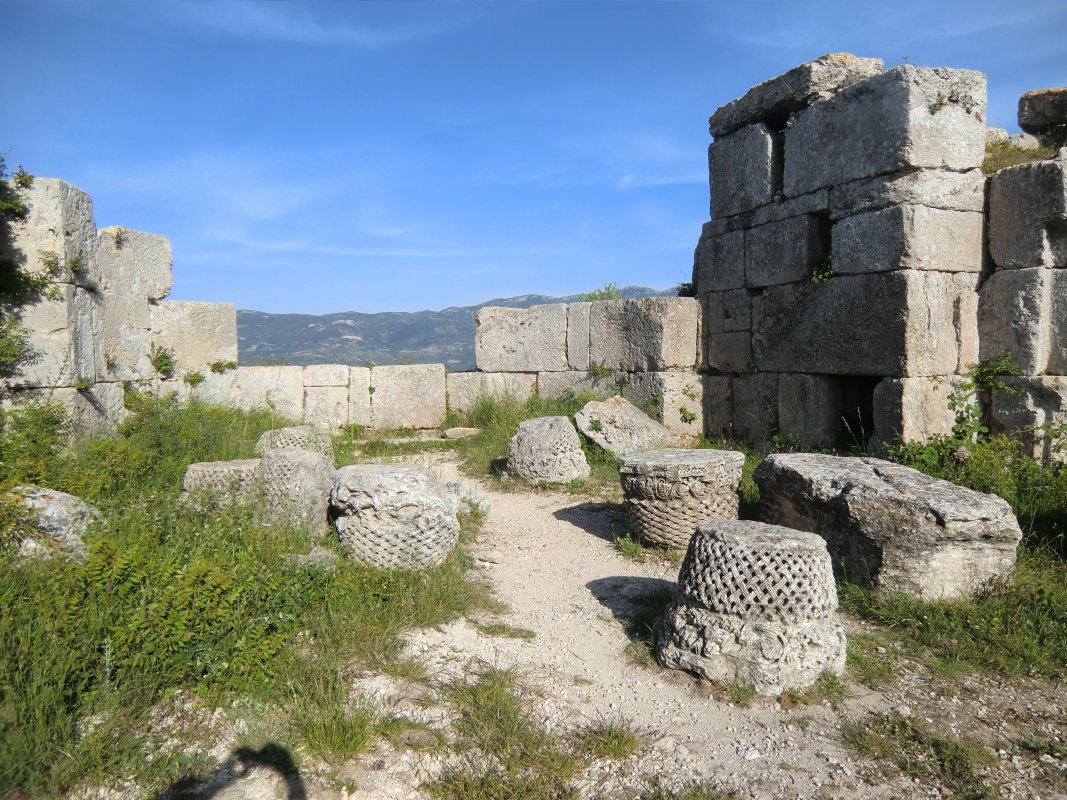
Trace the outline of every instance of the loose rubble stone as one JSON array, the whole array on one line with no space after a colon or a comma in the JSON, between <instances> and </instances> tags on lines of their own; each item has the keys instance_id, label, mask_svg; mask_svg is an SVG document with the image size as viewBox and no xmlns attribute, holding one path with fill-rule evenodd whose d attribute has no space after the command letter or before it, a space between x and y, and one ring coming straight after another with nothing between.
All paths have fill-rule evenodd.
<instances>
[{"instance_id":1,"label":"loose rubble stone","mask_svg":"<svg viewBox=\"0 0 1067 800\"><path fill-rule=\"evenodd\" d=\"M243 459L228 461L200 462L190 464L187 468L183 481L182 501L202 510L214 507L222 507L235 504L253 502L256 496L256 472L261 459Z\"/></svg>"},{"instance_id":2,"label":"loose rubble stone","mask_svg":"<svg viewBox=\"0 0 1067 800\"><path fill-rule=\"evenodd\" d=\"M740 500L737 491L741 480L744 455L740 452L705 449L667 449L642 452L623 457L618 466L632 532L639 540L655 545L670 547L686 547L700 522L713 519L736 519Z\"/></svg>"},{"instance_id":3,"label":"loose rubble stone","mask_svg":"<svg viewBox=\"0 0 1067 800\"><path fill-rule=\"evenodd\" d=\"M745 125L758 121L783 120L791 112L804 108L815 99L832 93L860 79L881 73L884 63L879 59L861 58L845 53L831 53L800 65L752 88L743 96L719 108L710 118L709 127L713 136L723 136Z\"/></svg>"},{"instance_id":4,"label":"loose rubble stone","mask_svg":"<svg viewBox=\"0 0 1067 800\"><path fill-rule=\"evenodd\" d=\"M82 537L88 527L101 519L98 512L76 496L35 485L21 485L8 490L7 495L25 509L28 526L36 532L36 536L29 536L20 540L15 553L15 558L47 560L58 554L70 558L79 559L84 556L85 549Z\"/></svg>"},{"instance_id":5,"label":"loose rubble stone","mask_svg":"<svg viewBox=\"0 0 1067 800\"><path fill-rule=\"evenodd\" d=\"M913 168L935 168L961 171L980 167L985 155L986 76L976 71L902 65L852 84L798 113L785 133L784 192L789 197L869 176Z\"/></svg>"},{"instance_id":6,"label":"loose rubble stone","mask_svg":"<svg viewBox=\"0 0 1067 800\"><path fill-rule=\"evenodd\" d=\"M330 493L330 513L341 542L350 558L364 564L384 569L424 569L441 563L453 549L459 536L458 505L457 497L436 481L427 469L411 465L384 465L364 464L344 467L337 472L336 481Z\"/></svg>"},{"instance_id":7,"label":"loose rubble stone","mask_svg":"<svg viewBox=\"0 0 1067 800\"><path fill-rule=\"evenodd\" d=\"M716 218L732 216L772 202L777 189L781 184L781 160L775 157L775 137L765 124L757 123L716 139L709 147L709 166L711 186L711 217Z\"/></svg>"},{"instance_id":8,"label":"loose rubble stone","mask_svg":"<svg viewBox=\"0 0 1067 800\"><path fill-rule=\"evenodd\" d=\"M829 555L820 536L752 521L705 521L697 527L679 574L677 595L658 625L657 658L665 667L689 670L711 680L752 685L758 693L771 696L812 685L824 672L839 674L844 671L846 638L835 616L837 597Z\"/></svg>"},{"instance_id":9,"label":"loose rubble stone","mask_svg":"<svg viewBox=\"0 0 1067 800\"><path fill-rule=\"evenodd\" d=\"M696 366L700 318L699 303L693 298L654 297L592 303L590 314L590 365L631 372L662 371Z\"/></svg>"},{"instance_id":10,"label":"loose rubble stone","mask_svg":"<svg viewBox=\"0 0 1067 800\"><path fill-rule=\"evenodd\" d=\"M590 401L575 416L575 422L579 430L600 447L618 456L675 445L676 441L670 430L641 411L623 397L617 395L603 401Z\"/></svg>"},{"instance_id":11,"label":"loose rubble stone","mask_svg":"<svg viewBox=\"0 0 1067 800\"><path fill-rule=\"evenodd\" d=\"M532 484L544 482L560 484L587 477L590 473L577 433L567 416L537 418L523 421L509 442L507 453L507 468L509 472Z\"/></svg>"},{"instance_id":12,"label":"loose rubble stone","mask_svg":"<svg viewBox=\"0 0 1067 800\"><path fill-rule=\"evenodd\" d=\"M320 455L332 462L334 458L332 440L330 436L324 429L310 425L301 425L274 429L263 433L259 438L254 448L254 452L258 454L270 449L294 448L306 450Z\"/></svg>"},{"instance_id":13,"label":"loose rubble stone","mask_svg":"<svg viewBox=\"0 0 1067 800\"><path fill-rule=\"evenodd\" d=\"M475 353L478 370L485 372L531 372L568 369L567 352L568 309L565 304L535 306L525 309L494 307L480 308L475 315Z\"/></svg>"},{"instance_id":14,"label":"loose rubble stone","mask_svg":"<svg viewBox=\"0 0 1067 800\"><path fill-rule=\"evenodd\" d=\"M379 429L404 428L428 429L439 428L444 421L446 412L445 394L446 386L444 365L439 364L375 366L371 370L371 381L370 392L373 427Z\"/></svg>"},{"instance_id":15,"label":"loose rubble stone","mask_svg":"<svg viewBox=\"0 0 1067 800\"><path fill-rule=\"evenodd\" d=\"M989 252L999 269L1048 268L1067 267L1067 149L1061 149L1054 158L1002 169L991 178L989 196Z\"/></svg>"},{"instance_id":16,"label":"loose rubble stone","mask_svg":"<svg viewBox=\"0 0 1067 800\"><path fill-rule=\"evenodd\" d=\"M1042 89L1029 91L1021 96L1018 105L1017 120L1020 127L1029 134L1051 136L1058 145L1067 145L1067 88Z\"/></svg>"},{"instance_id":17,"label":"loose rubble stone","mask_svg":"<svg viewBox=\"0 0 1067 800\"><path fill-rule=\"evenodd\" d=\"M320 533L327 521L327 510L335 471L330 460L320 454L303 449L289 447L264 450L253 478L263 501L256 509L261 519L276 525L306 526L314 533Z\"/></svg>"},{"instance_id":18,"label":"loose rubble stone","mask_svg":"<svg viewBox=\"0 0 1067 800\"><path fill-rule=\"evenodd\" d=\"M995 495L983 494L929 477L913 469L873 458L848 458L818 454L775 454L767 458L753 474L762 495L761 517L766 521L816 533L825 538L835 567L845 579L868 584L883 592L902 592L926 601L969 596L1013 570L1021 531L1008 503Z\"/></svg>"}]
</instances>

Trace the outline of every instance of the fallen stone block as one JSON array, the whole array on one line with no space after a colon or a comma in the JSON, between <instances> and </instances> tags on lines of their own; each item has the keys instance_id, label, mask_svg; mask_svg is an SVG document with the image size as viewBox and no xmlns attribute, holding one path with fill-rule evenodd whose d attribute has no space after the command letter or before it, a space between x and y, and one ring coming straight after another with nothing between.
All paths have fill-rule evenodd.
<instances>
[{"instance_id":1,"label":"fallen stone block","mask_svg":"<svg viewBox=\"0 0 1067 800\"><path fill-rule=\"evenodd\" d=\"M470 411L478 400L483 397L508 398L521 402L528 400L535 391L537 380L536 375L525 373L500 373L464 372L462 373L449 373L446 377L446 385L449 409L465 413Z\"/></svg>"},{"instance_id":2,"label":"fallen stone block","mask_svg":"<svg viewBox=\"0 0 1067 800\"><path fill-rule=\"evenodd\" d=\"M572 370L584 370L589 369L590 325L591 302L576 302L567 304L567 327L566 348L567 362Z\"/></svg>"},{"instance_id":3,"label":"fallen stone block","mask_svg":"<svg viewBox=\"0 0 1067 800\"><path fill-rule=\"evenodd\" d=\"M774 135L765 124L757 123L739 129L714 141L709 148L709 167L711 187L711 217L716 218L729 217L772 202L776 192L781 185L781 159L775 155L776 144Z\"/></svg>"},{"instance_id":4,"label":"fallen stone block","mask_svg":"<svg viewBox=\"0 0 1067 800\"><path fill-rule=\"evenodd\" d=\"M172 351L175 369L178 374L201 371L213 362L236 362L238 353L237 340L236 309L232 304L208 302L176 301L167 300L151 306L152 340L156 347Z\"/></svg>"},{"instance_id":5,"label":"fallen stone block","mask_svg":"<svg viewBox=\"0 0 1067 800\"><path fill-rule=\"evenodd\" d=\"M538 305L525 309L490 307L480 308L475 315L475 353L478 370L485 372L536 372L568 369L567 351L568 311L566 304Z\"/></svg>"},{"instance_id":6,"label":"fallen stone block","mask_svg":"<svg viewBox=\"0 0 1067 800\"><path fill-rule=\"evenodd\" d=\"M290 527L307 527L312 534L320 535L327 522L327 512L335 472L331 460L318 453L299 448L273 448L263 450L252 479L261 500L254 510L260 520L274 525Z\"/></svg>"},{"instance_id":7,"label":"fallen stone block","mask_svg":"<svg viewBox=\"0 0 1067 800\"><path fill-rule=\"evenodd\" d=\"M1067 267L1067 151L1061 150L1055 158L1006 168L997 172L990 180L989 201L989 247L991 256L999 269L1011 269Z\"/></svg>"},{"instance_id":8,"label":"fallen stone block","mask_svg":"<svg viewBox=\"0 0 1067 800\"><path fill-rule=\"evenodd\" d=\"M770 287L753 300L753 357L756 368L767 371L833 375L875 375L897 377L955 374L972 361L977 344L977 274L906 270L872 274L833 276L823 284L804 283Z\"/></svg>"},{"instance_id":9,"label":"fallen stone block","mask_svg":"<svg viewBox=\"0 0 1067 800\"><path fill-rule=\"evenodd\" d=\"M902 269L934 270L944 272L981 272L983 256L983 215L979 212L963 212L930 208L924 205L900 205L894 207L844 218L834 224L832 230L833 271L839 274L856 274Z\"/></svg>"},{"instance_id":10,"label":"fallen stone block","mask_svg":"<svg viewBox=\"0 0 1067 800\"><path fill-rule=\"evenodd\" d=\"M990 431L995 434L1005 434L1021 442L1025 454L1044 464L1067 464L1067 376L1029 376L1025 377L1006 377L1002 379L1015 393L995 389L992 393L990 408Z\"/></svg>"},{"instance_id":11,"label":"fallen stone block","mask_svg":"<svg viewBox=\"0 0 1067 800\"><path fill-rule=\"evenodd\" d=\"M761 493L761 517L769 522L816 533L825 539L836 570L843 579L870 585L882 592L901 592L926 601L967 597L1007 575L1013 570L1021 531L1008 503L995 495L983 494L925 475L913 469L873 458L847 458L817 454L775 454L767 458L753 473Z\"/></svg>"},{"instance_id":12,"label":"fallen stone block","mask_svg":"<svg viewBox=\"0 0 1067 800\"><path fill-rule=\"evenodd\" d=\"M743 96L717 109L708 122L712 136L724 136L741 127L756 122L776 121L776 127L782 126L790 113L806 107L815 100L833 93L861 79L882 73L883 63L880 59L861 58L845 53L831 53L800 65L752 88Z\"/></svg>"},{"instance_id":13,"label":"fallen stone block","mask_svg":"<svg viewBox=\"0 0 1067 800\"><path fill-rule=\"evenodd\" d=\"M173 257L169 240L162 236L119 227L108 227L96 231L96 257L100 288L106 294L115 294L145 303L161 301L169 295L173 281L172 269Z\"/></svg>"},{"instance_id":14,"label":"fallen stone block","mask_svg":"<svg viewBox=\"0 0 1067 800\"><path fill-rule=\"evenodd\" d=\"M331 437L325 429L311 425L301 425L278 428L264 432L259 438L254 448L255 454L260 454L269 449L293 448L306 450L320 455L332 462L334 458L333 446Z\"/></svg>"},{"instance_id":15,"label":"fallen stone block","mask_svg":"<svg viewBox=\"0 0 1067 800\"><path fill-rule=\"evenodd\" d=\"M183 482L182 501L201 511L233 505L254 502L257 496L255 476L261 459L256 458L227 461L201 462L191 464L187 467Z\"/></svg>"},{"instance_id":16,"label":"fallen stone block","mask_svg":"<svg viewBox=\"0 0 1067 800\"><path fill-rule=\"evenodd\" d=\"M657 658L665 667L686 670L720 683L734 682L752 686L759 694L771 696L813 685L824 673L841 674L845 666L846 637L834 614L838 603L830 560L824 541L815 535L755 521L703 521L694 534L679 574L677 596L657 626Z\"/></svg>"},{"instance_id":17,"label":"fallen stone block","mask_svg":"<svg viewBox=\"0 0 1067 800\"><path fill-rule=\"evenodd\" d=\"M257 366L255 367L239 367L234 370L236 378L236 392L234 400L236 406L245 409L269 408L285 419L296 421L302 418L304 398L303 368L298 366Z\"/></svg>"},{"instance_id":18,"label":"fallen stone block","mask_svg":"<svg viewBox=\"0 0 1067 800\"><path fill-rule=\"evenodd\" d=\"M813 268L825 260L828 254L829 234L828 223L825 219L812 215L803 215L783 221L753 228L746 233L745 246L745 285L753 288L807 280L811 278Z\"/></svg>"},{"instance_id":19,"label":"fallen stone block","mask_svg":"<svg viewBox=\"0 0 1067 800\"><path fill-rule=\"evenodd\" d=\"M829 376L794 374L781 374L778 381L778 402L777 425L779 433L788 441L810 448L832 447L842 432L844 411L842 391L838 380Z\"/></svg>"},{"instance_id":20,"label":"fallen stone block","mask_svg":"<svg viewBox=\"0 0 1067 800\"><path fill-rule=\"evenodd\" d=\"M630 372L661 371L693 367L697 363L700 316L699 303L693 298L655 297L593 303L590 314L590 365Z\"/></svg>"},{"instance_id":21,"label":"fallen stone block","mask_svg":"<svg viewBox=\"0 0 1067 800\"><path fill-rule=\"evenodd\" d=\"M18 540L14 553L16 559L48 560L57 555L80 560L85 554L83 535L90 526L101 522L101 517L97 511L76 496L35 485L20 485L3 493L3 498L16 504L22 512L22 524L15 530L23 529L28 533Z\"/></svg>"},{"instance_id":22,"label":"fallen stone block","mask_svg":"<svg viewBox=\"0 0 1067 800\"><path fill-rule=\"evenodd\" d=\"M579 430L600 447L618 457L638 452L676 445L677 441L670 430L641 411L623 397L617 395L603 401L590 401L575 416L575 422Z\"/></svg>"},{"instance_id":23,"label":"fallen stone block","mask_svg":"<svg viewBox=\"0 0 1067 800\"><path fill-rule=\"evenodd\" d=\"M342 545L350 559L381 569L425 569L441 563L453 549L459 537L458 502L456 495L438 483L425 468L412 465L388 465L366 464L348 466L339 470L330 494L330 513Z\"/></svg>"},{"instance_id":24,"label":"fallen stone block","mask_svg":"<svg viewBox=\"0 0 1067 800\"><path fill-rule=\"evenodd\" d=\"M477 435L481 432L481 428L467 427L453 427L442 431L441 438L448 440L454 440L473 437Z\"/></svg>"},{"instance_id":25,"label":"fallen stone block","mask_svg":"<svg viewBox=\"0 0 1067 800\"><path fill-rule=\"evenodd\" d=\"M817 189L885 173L918 168L932 168L962 171L980 167L985 155L986 76L976 71L901 65L880 74L857 81L795 115L785 134L784 194L792 198Z\"/></svg>"},{"instance_id":26,"label":"fallen stone block","mask_svg":"<svg viewBox=\"0 0 1067 800\"><path fill-rule=\"evenodd\" d=\"M935 209L966 212L984 212L986 177L980 168L961 172L938 169L920 169L866 178L835 185L830 190L829 214L832 220L897 206L920 205Z\"/></svg>"},{"instance_id":27,"label":"fallen stone block","mask_svg":"<svg viewBox=\"0 0 1067 800\"><path fill-rule=\"evenodd\" d=\"M632 534L642 542L665 547L687 547L700 522L715 519L736 519L739 505L738 488L741 480L744 455L739 452L707 449L665 449L638 453L623 457L618 465Z\"/></svg>"},{"instance_id":28,"label":"fallen stone block","mask_svg":"<svg viewBox=\"0 0 1067 800\"><path fill-rule=\"evenodd\" d=\"M439 428L443 423L446 413L445 393L446 389L445 368L440 364L373 366L371 370L369 393L371 400L372 424L375 429L414 428L419 429Z\"/></svg>"},{"instance_id":29,"label":"fallen stone block","mask_svg":"<svg viewBox=\"0 0 1067 800\"><path fill-rule=\"evenodd\" d=\"M587 477L590 473L577 433L568 418L560 416L529 419L520 423L508 446L507 453L507 471L532 484L547 483L562 484Z\"/></svg>"},{"instance_id":30,"label":"fallen stone block","mask_svg":"<svg viewBox=\"0 0 1067 800\"><path fill-rule=\"evenodd\" d=\"M694 282L698 296L707 292L745 288L745 231L739 230L715 234L703 233L699 241L694 256Z\"/></svg>"},{"instance_id":31,"label":"fallen stone block","mask_svg":"<svg viewBox=\"0 0 1067 800\"><path fill-rule=\"evenodd\" d=\"M700 436L703 432L703 385L701 376L691 371L632 373L627 376L627 385L624 391L626 397L639 406L650 409L669 431L680 436Z\"/></svg>"}]
</instances>

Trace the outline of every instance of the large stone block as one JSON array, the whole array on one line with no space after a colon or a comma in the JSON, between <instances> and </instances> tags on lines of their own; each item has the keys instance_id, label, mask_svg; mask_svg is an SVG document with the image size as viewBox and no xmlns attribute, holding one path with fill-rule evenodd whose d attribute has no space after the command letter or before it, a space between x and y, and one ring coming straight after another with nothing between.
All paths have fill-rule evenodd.
<instances>
[{"instance_id":1,"label":"large stone block","mask_svg":"<svg viewBox=\"0 0 1067 800\"><path fill-rule=\"evenodd\" d=\"M836 91L860 79L881 73L884 63L879 59L861 58L845 53L831 53L807 62L752 88L743 96L717 109L708 122L713 136L723 136L743 126L754 122L776 120L780 125L790 113L806 107L815 99Z\"/></svg>"},{"instance_id":2,"label":"large stone block","mask_svg":"<svg viewBox=\"0 0 1067 800\"><path fill-rule=\"evenodd\" d=\"M704 355L705 364L709 369L722 373L738 373L751 368L753 362L752 337L750 331L738 331L726 333L708 335Z\"/></svg>"},{"instance_id":3,"label":"large stone block","mask_svg":"<svg viewBox=\"0 0 1067 800\"><path fill-rule=\"evenodd\" d=\"M34 178L30 187L16 190L29 209L25 220L12 223L10 227L10 237L6 245L0 242L0 255L9 256L26 272L35 273L42 271L41 256L47 253L54 254L60 265L65 266L57 280L63 283L75 283L78 277L94 280L94 262L95 228L91 198L88 194L61 180L50 178ZM80 264L81 276L73 275L70 267Z\"/></svg>"},{"instance_id":4,"label":"large stone block","mask_svg":"<svg viewBox=\"0 0 1067 800\"><path fill-rule=\"evenodd\" d=\"M371 407L371 370L367 367L349 367L349 405L348 416L349 424L371 427L373 423Z\"/></svg>"},{"instance_id":5,"label":"large stone block","mask_svg":"<svg viewBox=\"0 0 1067 800\"><path fill-rule=\"evenodd\" d=\"M1038 267L1067 267L1067 150L1061 150L1056 158L1002 169L990 181L989 204L989 252L998 268L1011 269Z\"/></svg>"},{"instance_id":6,"label":"large stone block","mask_svg":"<svg viewBox=\"0 0 1067 800\"><path fill-rule=\"evenodd\" d=\"M703 431L703 384L700 375L691 371L633 373L628 376L628 384L623 394L632 401L643 408L651 408L666 428L673 433L688 436L699 436Z\"/></svg>"},{"instance_id":7,"label":"large stone block","mask_svg":"<svg viewBox=\"0 0 1067 800\"><path fill-rule=\"evenodd\" d=\"M986 177L980 168L961 172L936 169L921 169L861 179L835 185L830 190L830 216L835 220L845 217L900 205L922 205L934 209L977 212L984 212Z\"/></svg>"},{"instance_id":8,"label":"large stone block","mask_svg":"<svg viewBox=\"0 0 1067 800\"><path fill-rule=\"evenodd\" d=\"M755 365L761 370L832 375L874 375L898 377L953 374L974 358L977 275L968 273L951 274L909 270L865 275L838 275L823 284L797 284L769 288L753 300L753 345Z\"/></svg>"},{"instance_id":9,"label":"large stone block","mask_svg":"<svg viewBox=\"0 0 1067 800\"><path fill-rule=\"evenodd\" d=\"M80 317L75 308L77 291L71 284L60 284L52 295L22 306L16 313L19 323L29 332L26 355L12 375L3 380L6 385L14 387L41 387L72 386L77 377L74 351L76 338L86 338L86 332L77 333L75 329ZM91 341L91 329L88 334Z\"/></svg>"},{"instance_id":10,"label":"large stone block","mask_svg":"<svg viewBox=\"0 0 1067 800\"><path fill-rule=\"evenodd\" d=\"M347 365L339 364L319 364L304 366L303 379L305 387L347 387L350 379L350 369Z\"/></svg>"},{"instance_id":11,"label":"large stone block","mask_svg":"<svg viewBox=\"0 0 1067 800\"><path fill-rule=\"evenodd\" d=\"M740 375L733 378L732 385L732 415L733 433L745 441L758 445L768 442L776 431L778 426L779 386L779 374L760 374Z\"/></svg>"},{"instance_id":12,"label":"large stone block","mask_svg":"<svg viewBox=\"0 0 1067 800\"><path fill-rule=\"evenodd\" d=\"M575 416L575 423L579 430L601 448L618 457L641 451L676 446L676 439L667 428L647 415L621 396L615 396L602 401L589 401Z\"/></svg>"},{"instance_id":13,"label":"large stone block","mask_svg":"<svg viewBox=\"0 0 1067 800\"><path fill-rule=\"evenodd\" d=\"M238 404L238 374L236 369L232 369L219 373L214 372L209 369L201 372L203 379L193 387L183 380L178 393L179 399L191 397L203 402L221 406L234 406Z\"/></svg>"},{"instance_id":14,"label":"large stone block","mask_svg":"<svg viewBox=\"0 0 1067 800\"><path fill-rule=\"evenodd\" d=\"M371 407L373 427L377 429L409 428L424 429L439 428L444 421L446 412L445 394L446 386L444 365L439 364L376 366L371 368Z\"/></svg>"},{"instance_id":15,"label":"large stone block","mask_svg":"<svg viewBox=\"0 0 1067 800\"><path fill-rule=\"evenodd\" d=\"M128 412L124 405L124 392L121 384L113 383L95 383L87 389L81 390L66 387L46 390L41 392L37 397L61 404L70 411L73 427L78 432L92 435L111 431L126 418Z\"/></svg>"},{"instance_id":16,"label":"large stone block","mask_svg":"<svg viewBox=\"0 0 1067 800\"><path fill-rule=\"evenodd\" d=\"M750 125L717 139L709 146L709 167L711 187L711 217L718 218L732 216L772 202L781 182L781 159L776 156L775 136L763 123Z\"/></svg>"},{"instance_id":17,"label":"large stone block","mask_svg":"<svg viewBox=\"0 0 1067 800\"><path fill-rule=\"evenodd\" d=\"M163 301L151 307L152 335L153 343L158 347L173 350L176 373L201 371L211 363L237 361L237 341L236 310L232 304L208 302L176 301Z\"/></svg>"},{"instance_id":18,"label":"large stone block","mask_svg":"<svg viewBox=\"0 0 1067 800\"><path fill-rule=\"evenodd\" d=\"M1028 133L1043 136L1050 136L1060 143L1067 143L1067 88L1061 87L1028 91L1021 96L1018 104L1017 118L1020 128Z\"/></svg>"},{"instance_id":19,"label":"large stone block","mask_svg":"<svg viewBox=\"0 0 1067 800\"><path fill-rule=\"evenodd\" d=\"M144 301L160 301L169 294L173 283L172 268L173 256L169 240L163 236L117 227L108 227L96 231L96 256L100 287L104 292L124 295Z\"/></svg>"},{"instance_id":20,"label":"large stone block","mask_svg":"<svg viewBox=\"0 0 1067 800\"><path fill-rule=\"evenodd\" d=\"M566 340L567 360L571 369L578 370L587 370L589 366L590 323L591 303L585 302L575 302L567 305L567 335Z\"/></svg>"},{"instance_id":21,"label":"large stone block","mask_svg":"<svg viewBox=\"0 0 1067 800\"><path fill-rule=\"evenodd\" d=\"M789 198L820 188L885 173L915 168L942 168L961 171L979 167L984 159L986 90L985 76L980 72L903 65L878 75L860 80L797 114L785 134L784 192Z\"/></svg>"},{"instance_id":22,"label":"large stone block","mask_svg":"<svg viewBox=\"0 0 1067 800\"><path fill-rule=\"evenodd\" d=\"M1067 376L1038 376L1034 377L1013 377L1003 379L1015 392L994 390L991 400L990 428L993 433L1005 433L1022 442L1028 454L1045 463L1067 463Z\"/></svg>"},{"instance_id":23,"label":"large stone block","mask_svg":"<svg viewBox=\"0 0 1067 800\"><path fill-rule=\"evenodd\" d=\"M761 287L810 279L813 267L822 262L828 254L829 233L827 220L813 215L804 215L750 229L745 237L745 282L748 287Z\"/></svg>"},{"instance_id":24,"label":"large stone block","mask_svg":"<svg viewBox=\"0 0 1067 800\"><path fill-rule=\"evenodd\" d=\"M568 369L567 352L568 310L565 304L535 306L525 309L486 307L478 310L475 315L475 354L478 369L485 372L536 372Z\"/></svg>"},{"instance_id":25,"label":"large stone block","mask_svg":"<svg viewBox=\"0 0 1067 800\"><path fill-rule=\"evenodd\" d=\"M778 390L778 429L782 436L805 447L829 447L834 445L842 429L842 419L844 415L843 396L839 381L832 377L816 375L783 374L779 377Z\"/></svg>"},{"instance_id":26,"label":"large stone block","mask_svg":"<svg viewBox=\"0 0 1067 800\"><path fill-rule=\"evenodd\" d=\"M302 418L304 422L330 430L335 431L349 424L349 386L322 385L324 386L305 386L304 395L304 405Z\"/></svg>"},{"instance_id":27,"label":"large stone block","mask_svg":"<svg viewBox=\"0 0 1067 800\"><path fill-rule=\"evenodd\" d=\"M599 371L593 373L586 371L569 371L565 372L539 372L536 378L536 390L538 395L545 398L557 398L568 392L578 393L590 392L602 398L610 396L618 390L618 379L624 376L610 372L606 374Z\"/></svg>"},{"instance_id":28,"label":"large stone block","mask_svg":"<svg viewBox=\"0 0 1067 800\"><path fill-rule=\"evenodd\" d=\"M878 382L873 395L873 406L874 440L876 445L892 445L913 441L923 441L934 435L945 435L951 432L955 419L955 413L949 409L949 395L953 392L956 379L949 377L918 377L914 378L888 378Z\"/></svg>"},{"instance_id":29,"label":"large stone block","mask_svg":"<svg viewBox=\"0 0 1067 800\"><path fill-rule=\"evenodd\" d=\"M625 371L661 371L692 367L697 363L700 316L699 303L693 298L678 298L656 297L592 303L590 315L590 364Z\"/></svg>"},{"instance_id":30,"label":"large stone block","mask_svg":"<svg viewBox=\"0 0 1067 800\"><path fill-rule=\"evenodd\" d=\"M251 366L235 368L236 382L235 405L244 409L269 408L285 419L296 421L302 417L304 399L303 368L299 366Z\"/></svg>"},{"instance_id":31,"label":"large stone block","mask_svg":"<svg viewBox=\"0 0 1067 800\"><path fill-rule=\"evenodd\" d=\"M510 398L523 402L532 396L536 388L537 376L526 373L498 373L467 372L463 373L449 373L446 377L446 385L449 409L464 412L469 411L480 397Z\"/></svg>"},{"instance_id":32,"label":"large stone block","mask_svg":"<svg viewBox=\"0 0 1067 800\"><path fill-rule=\"evenodd\" d=\"M913 469L877 459L796 453L771 455L757 468L753 476L761 491L761 517L769 522L823 536L839 576L855 582L866 583L883 592L902 592L926 601L967 597L1012 572L1022 531L1008 503L995 495L979 493L923 474Z\"/></svg>"},{"instance_id":33,"label":"large stone block","mask_svg":"<svg viewBox=\"0 0 1067 800\"><path fill-rule=\"evenodd\" d=\"M509 472L531 484L548 483L562 484L587 477L590 471L575 428L567 417L557 416L530 419L522 421L508 444L507 455L507 466Z\"/></svg>"},{"instance_id":34,"label":"large stone block","mask_svg":"<svg viewBox=\"0 0 1067 800\"><path fill-rule=\"evenodd\" d=\"M901 205L882 210L854 215L837 221L832 228L833 270L840 274L854 274L903 269L935 270L945 272L981 272L983 256L983 215L979 212L964 212L931 208L924 205Z\"/></svg>"},{"instance_id":35,"label":"large stone block","mask_svg":"<svg viewBox=\"0 0 1067 800\"><path fill-rule=\"evenodd\" d=\"M745 231L739 230L717 234L703 233L699 241L694 256L694 281L698 295L709 291L739 289L745 287Z\"/></svg>"},{"instance_id":36,"label":"large stone block","mask_svg":"<svg viewBox=\"0 0 1067 800\"><path fill-rule=\"evenodd\" d=\"M151 378L155 373L149 359L151 341L151 307L146 297L102 292L97 299L94 327L97 357L97 375L108 380L137 380Z\"/></svg>"},{"instance_id":37,"label":"large stone block","mask_svg":"<svg viewBox=\"0 0 1067 800\"><path fill-rule=\"evenodd\" d=\"M710 436L721 437L728 436L732 431L734 404L732 390L733 379L728 376L722 376L702 375L703 401L704 433Z\"/></svg>"},{"instance_id":38,"label":"large stone block","mask_svg":"<svg viewBox=\"0 0 1067 800\"><path fill-rule=\"evenodd\" d=\"M1025 269L997 270L983 285L981 291L979 317L980 358L984 359L1006 352L1011 353L1022 374L1034 375L1048 371L1055 327L1063 328L1067 325L1055 326L1052 318L1054 277L1061 271L1036 268Z\"/></svg>"}]
</instances>

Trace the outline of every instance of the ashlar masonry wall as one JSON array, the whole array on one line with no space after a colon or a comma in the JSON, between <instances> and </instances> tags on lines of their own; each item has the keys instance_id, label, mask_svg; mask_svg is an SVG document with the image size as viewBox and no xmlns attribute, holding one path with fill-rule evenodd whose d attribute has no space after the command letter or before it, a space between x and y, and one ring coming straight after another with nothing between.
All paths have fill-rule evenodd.
<instances>
[{"instance_id":1,"label":"ashlar masonry wall","mask_svg":"<svg viewBox=\"0 0 1067 800\"><path fill-rule=\"evenodd\" d=\"M952 420L946 402L953 378L978 358L978 287L982 268L986 78L974 71L901 66L883 72L881 61L832 53L755 87L711 115L709 159L712 220L704 224L695 255L694 281L703 316L706 427L711 433L728 432L759 442L778 434L809 446L831 445L845 436L878 441L919 438L950 430Z\"/></svg>"}]
</instances>

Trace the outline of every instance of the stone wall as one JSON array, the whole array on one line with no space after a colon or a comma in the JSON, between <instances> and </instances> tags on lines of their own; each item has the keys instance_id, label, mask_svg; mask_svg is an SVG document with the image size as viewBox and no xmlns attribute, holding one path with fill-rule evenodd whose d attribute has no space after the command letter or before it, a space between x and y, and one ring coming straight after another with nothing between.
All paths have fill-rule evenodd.
<instances>
[{"instance_id":1,"label":"stone wall","mask_svg":"<svg viewBox=\"0 0 1067 800\"><path fill-rule=\"evenodd\" d=\"M535 391L541 396L556 397L568 391L587 391L604 397L620 392L660 417L666 426L680 434L699 435L702 431L703 377L696 373L700 362L699 349L700 307L695 299L662 297L535 306L527 309L485 307L476 314L476 361L479 372L448 375L449 402L452 408L465 411L479 394L509 395L523 399Z\"/></svg>"}]
</instances>

